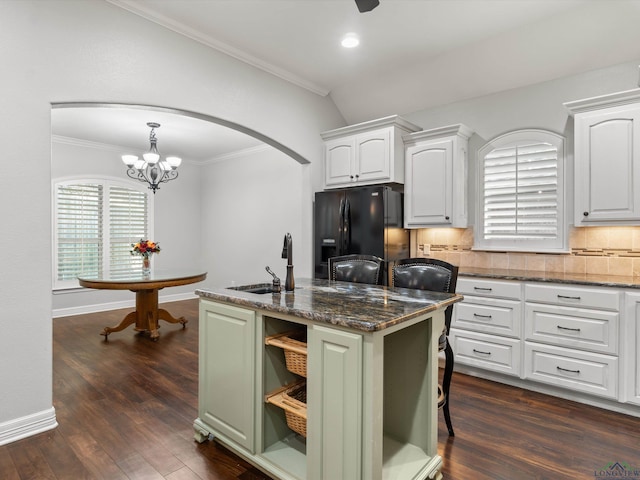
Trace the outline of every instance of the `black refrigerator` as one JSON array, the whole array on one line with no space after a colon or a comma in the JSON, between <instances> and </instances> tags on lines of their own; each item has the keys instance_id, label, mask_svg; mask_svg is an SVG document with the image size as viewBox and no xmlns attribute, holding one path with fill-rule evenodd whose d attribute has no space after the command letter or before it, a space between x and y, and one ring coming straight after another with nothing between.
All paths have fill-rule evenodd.
<instances>
[{"instance_id":1,"label":"black refrigerator","mask_svg":"<svg viewBox=\"0 0 640 480\"><path fill-rule=\"evenodd\" d=\"M396 260L409 257L409 231L403 228L403 194L387 186L378 186L358 187L339 190L319 192L315 194L314 215L314 254L315 258L314 273L316 278L328 278L328 259L331 257L350 254L366 254L378 256L385 260L385 285L390 265Z\"/></svg>"}]
</instances>

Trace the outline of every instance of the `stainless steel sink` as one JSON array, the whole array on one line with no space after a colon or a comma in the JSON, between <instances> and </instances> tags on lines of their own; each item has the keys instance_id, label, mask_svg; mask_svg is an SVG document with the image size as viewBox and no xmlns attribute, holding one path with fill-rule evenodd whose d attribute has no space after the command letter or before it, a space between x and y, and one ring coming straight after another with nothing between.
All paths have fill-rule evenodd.
<instances>
[{"instance_id":1,"label":"stainless steel sink","mask_svg":"<svg viewBox=\"0 0 640 480\"><path fill-rule=\"evenodd\" d=\"M255 284L239 286L227 287L228 289L250 293L258 294L262 294L273 293L272 283L262 283L260 284Z\"/></svg>"}]
</instances>

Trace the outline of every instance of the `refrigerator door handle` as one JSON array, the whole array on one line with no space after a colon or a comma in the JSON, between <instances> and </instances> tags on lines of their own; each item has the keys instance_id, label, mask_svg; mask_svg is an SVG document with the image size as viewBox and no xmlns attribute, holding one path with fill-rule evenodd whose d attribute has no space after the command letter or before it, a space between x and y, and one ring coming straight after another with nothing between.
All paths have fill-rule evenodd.
<instances>
[{"instance_id":1,"label":"refrigerator door handle","mask_svg":"<svg viewBox=\"0 0 640 480\"><path fill-rule=\"evenodd\" d=\"M344 203L344 199L341 199L339 209L339 231L338 246L338 250L337 255L339 256L344 254L344 211L345 207Z\"/></svg>"},{"instance_id":2,"label":"refrigerator door handle","mask_svg":"<svg viewBox=\"0 0 640 480\"><path fill-rule=\"evenodd\" d=\"M351 245L350 219L350 203L348 198L345 203L344 214L344 225L345 223L344 232L344 254L350 253Z\"/></svg>"}]
</instances>

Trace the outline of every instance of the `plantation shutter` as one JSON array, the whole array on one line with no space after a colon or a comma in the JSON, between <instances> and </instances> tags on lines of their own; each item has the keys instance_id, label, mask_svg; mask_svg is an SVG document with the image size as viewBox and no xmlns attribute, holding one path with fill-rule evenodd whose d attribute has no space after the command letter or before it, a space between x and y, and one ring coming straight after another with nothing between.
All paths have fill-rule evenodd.
<instances>
[{"instance_id":1,"label":"plantation shutter","mask_svg":"<svg viewBox=\"0 0 640 480\"><path fill-rule=\"evenodd\" d=\"M109 269L111 276L120 274L124 277L141 270L141 257L131 255L131 244L150 236L152 225L152 200L146 191L129 187L121 182L98 179L83 179L56 183L53 190L55 211L54 260L54 289L73 288L78 287L77 276L101 276Z\"/></svg>"},{"instance_id":2,"label":"plantation shutter","mask_svg":"<svg viewBox=\"0 0 640 480\"><path fill-rule=\"evenodd\" d=\"M509 238L532 239L557 238L559 234L558 215L558 147L543 142L512 147L494 149L484 157L484 239Z\"/></svg>"},{"instance_id":3,"label":"plantation shutter","mask_svg":"<svg viewBox=\"0 0 640 480\"><path fill-rule=\"evenodd\" d=\"M109 268L112 274L131 272L131 268L139 268L142 260L140 256L134 256L130 254L131 244L148 237L148 208L147 193L118 186L110 186L109 191Z\"/></svg>"},{"instance_id":4,"label":"plantation shutter","mask_svg":"<svg viewBox=\"0 0 640 480\"><path fill-rule=\"evenodd\" d=\"M56 191L57 225L56 239L57 243L57 251L56 276L58 281L73 280L80 274L89 274L96 275L102 272L102 257L103 217L102 195L103 187L99 184L78 184L76 185L58 185Z\"/></svg>"}]
</instances>

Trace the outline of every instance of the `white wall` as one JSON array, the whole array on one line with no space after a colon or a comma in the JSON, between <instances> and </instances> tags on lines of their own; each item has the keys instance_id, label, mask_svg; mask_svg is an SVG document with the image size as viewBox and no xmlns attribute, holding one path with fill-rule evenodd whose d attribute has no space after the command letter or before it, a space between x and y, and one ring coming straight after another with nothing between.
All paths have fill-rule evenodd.
<instances>
[{"instance_id":1,"label":"white wall","mask_svg":"<svg viewBox=\"0 0 640 480\"><path fill-rule=\"evenodd\" d=\"M320 184L321 131L343 126L344 121L330 99L317 96L100 0L68 1L0 1L0 63L3 67L0 83L1 140L4 165L12 165L0 177L0 216L2 223L0 250L2 310L0 316L0 445L55 426L52 395L51 248L51 160L50 111L52 102L105 102L155 105L198 112L238 123L276 140L313 163L303 175L303 196L310 199L313 188ZM299 244L308 246L300 254L311 264L311 205L302 205L304 227ZM183 207L175 205L174 213L180 213Z\"/></svg>"},{"instance_id":2,"label":"white wall","mask_svg":"<svg viewBox=\"0 0 640 480\"><path fill-rule=\"evenodd\" d=\"M309 165L301 165L275 149L266 146L259 150L229 159L204 166L202 173L202 187L203 228L202 235L203 257L210 270L206 284L222 286L270 282L272 277L264 270L267 265L284 281L286 276L286 261L281 258L285 233L291 233L293 240L294 277L313 277L308 262L303 261L306 248L301 240L305 222L303 215L305 199L303 195L303 175Z\"/></svg>"}]
</instances>

